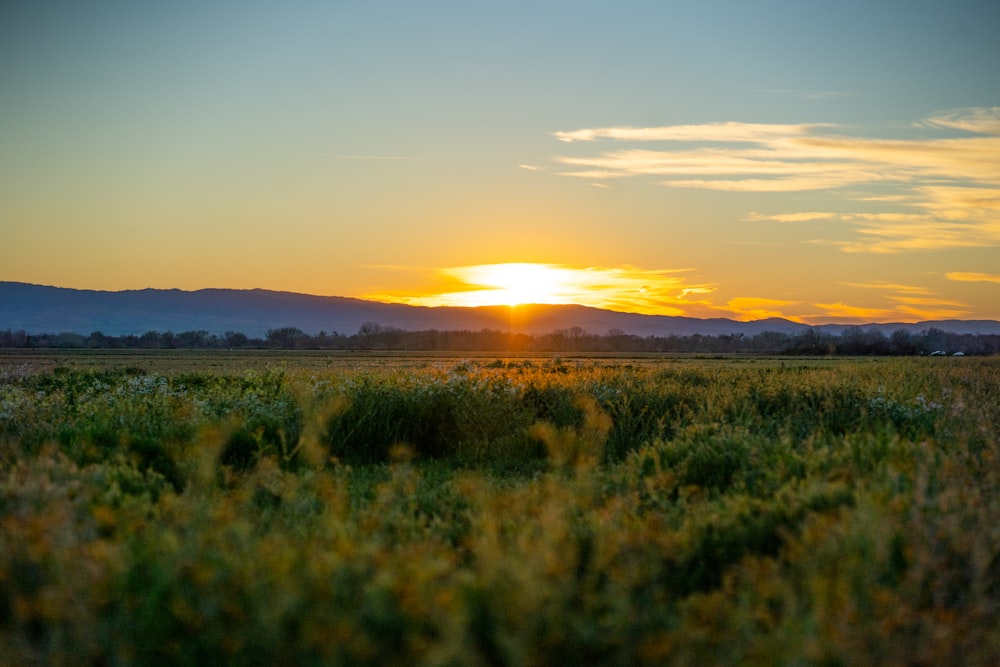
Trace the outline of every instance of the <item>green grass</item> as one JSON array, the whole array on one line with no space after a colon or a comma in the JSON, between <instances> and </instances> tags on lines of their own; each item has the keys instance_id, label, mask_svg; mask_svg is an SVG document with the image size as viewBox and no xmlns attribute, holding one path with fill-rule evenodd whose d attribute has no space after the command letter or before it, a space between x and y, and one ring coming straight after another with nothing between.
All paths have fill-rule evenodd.
<instances>
[{"instance_id":1,"label":"green grass","mask_svg":"<svg viewBox=\"0 0 1000 667\"><path fill-rule=\"evenodd\" d=\"M26 665L300 664L304 665L791 664L852 665L991 664L1000 651L1000 445L1000 359L854 360L519 358L383 357L325 368L315 355L284 357L278 365L219 367L211 357L70 357L55 360L38 356L0 367L0 663Z\"/></svg>"}]
</instances>

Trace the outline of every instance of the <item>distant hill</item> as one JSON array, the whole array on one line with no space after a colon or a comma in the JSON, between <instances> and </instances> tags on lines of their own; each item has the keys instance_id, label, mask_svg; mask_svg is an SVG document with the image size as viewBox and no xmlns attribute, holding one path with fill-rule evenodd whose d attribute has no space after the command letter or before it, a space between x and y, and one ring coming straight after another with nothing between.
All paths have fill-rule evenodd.
<instances>
[{"instance_id":1,"label":"distant hill","mask_svg":"<svg viewBox=\"0 0 1000 667\"><path fill-rule=\"evenodd\" d=\"M780 318L743 322L722 318L705 319L623 313L575 305L541 305L469 308L451 307L434 308L382 303L353 298L320 296L265 290L206 289L193 291L151 289L119 291L82 290L0 281L0 330L23 330L29 333L68 333L89 334L98 330L110 336L139 335L148 331L173 332L204 330L219 335L232 331L263 338L268 330L293 326L313 335L321 331L352 335L366 322L407 330L472 330L491 329L539 334L577 326L591 333L604 334L613 329L640 336L756 334L765 331L796 333L809 327ZM1000 334L1000 322L947 320L906 324L900 323L863 325L866 329L874 326L888 334L900 328L916 333L932 327L956 333ZM836 335L849 325L823 325L817 328Z\"/></svg>"}]
</instances>

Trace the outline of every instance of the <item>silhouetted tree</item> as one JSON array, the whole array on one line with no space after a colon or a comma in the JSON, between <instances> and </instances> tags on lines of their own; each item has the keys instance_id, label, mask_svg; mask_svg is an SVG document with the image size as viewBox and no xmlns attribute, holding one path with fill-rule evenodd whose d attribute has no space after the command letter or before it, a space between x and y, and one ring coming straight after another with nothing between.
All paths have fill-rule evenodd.
<instances>
[{"instance_id":1,"label":"silhouetted tree","mask_svg":"<svg viewBox=\"0 0 1000 667\"><path fill-rule=\"evenodd\" d=\"M268 346L278 348L292 348L305 347L308 339L308 335L300 329L293 327L284 327L279 329L269 330L266 335Z\"/></svg>"},{"instance_id":2,"label":"silhouetted tree","mask_svg":"<svg viewBox=\"0 0 1000 667\"><path fill-rule=\"evenodd\" d=\"M898 329L892 333L889 340L890 348L890 353L896 355L912 355L917 353L918 349L910 332L904 329Z\"/></svg>"},{"instance_id":3,"label":"silhouetted tree","mask_svg":"<svg viewBox=\"0 0 1000 667\"><path fill-rule=\"evenodd\" d=\"M227 331L224 336L225 345L230 348L241 348L247 346L249 341L248 337L242 332Z\"/></svg>"}]
</instances>

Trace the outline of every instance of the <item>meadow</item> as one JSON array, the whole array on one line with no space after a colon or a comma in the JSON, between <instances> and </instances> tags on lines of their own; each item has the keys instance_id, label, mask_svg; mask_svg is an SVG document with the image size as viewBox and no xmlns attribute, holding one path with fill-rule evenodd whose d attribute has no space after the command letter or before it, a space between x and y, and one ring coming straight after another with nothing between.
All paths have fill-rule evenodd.
<instances>
[{"instance_id":1,"label":"meadow","mask_svg":"<svg viewBox=\"0 0 1000 667\"><path fill-rule=\"evenodd\" d=\"M989 358L535 357L297 353L13 351L0 354L0 662L12 665L553 665L992 665L1000 653L1000 358Z\"/></svg>"}]
</instances>

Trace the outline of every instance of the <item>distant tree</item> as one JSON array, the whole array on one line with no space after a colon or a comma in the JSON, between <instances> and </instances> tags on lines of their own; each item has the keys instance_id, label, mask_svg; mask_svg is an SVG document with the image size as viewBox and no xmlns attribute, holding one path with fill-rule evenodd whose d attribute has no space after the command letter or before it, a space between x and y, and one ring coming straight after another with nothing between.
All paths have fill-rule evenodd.
<instances>
[{"instance_id":1,"label":"distant tree","mask_svg":"<svg viewBox=\"0 0 1000 667\"><path fill-rule=\"evenodd\" d=\"M750 347L753 352L766 353L777 353L786 351L790 344L790 335L780 332L770 331L766 331L758 334L753 337L750 343Z\"/></svg>"},{"instance_id":2,"label":"distant tree","mask_svg":"<svg viewBox=\"0 0 1000 667\"><path fill-rule=\"evenodd\" d=\"M564 328L543 335L541 341L543 350L550 351L565 351L568 347L567 332Z\"/></svg>"},{"instance_id":3,"label":"distant tree","mask_svg":"<svg viewBox=\"0 0 1000 667\"><path fill-rule=\"evenodd\" d=\"M52 337L50 341L51 347L64 348L80 348L85 347L87 343L87 339L82 335L73 333L61 333Z\"/></svg>"},{"instance_id":4,"label":"distant tree","mask_svg":"<svg viewBox=\"0 0 1000 667\"><path fill-rule=\"evenodd\" d=\"M230 348L241 348L247 346L249 342L248 338L243 332L228 331L224 334L223 338L225 345Z\"/></svg>"},{"instance_id":5,"label":"distant tree","mask_svg":"<svg viewBox=\"0 0 1000 667\"><path fill-rule=\"evenodd\" d=\"M86 338L86 346L93 348L107 348L114 347L116 342L114 338L106 335L100 331L94 331Z\"/></svg>"},{"instance_id":6,"label":"distant tree","mask_svg":"<svg viewBox=\"0 0 1000 667\"><path fill-rule=\"evenodd\" d=\"M209 347L211 343L208 331L202 330L188 331L178 333L176 338L178 347L183 348L200 348Z\"/></svg>"},{"instance_id":7,"label":"distant tree","mask_svg":"<svg viewBox=\"0 0 1000 667\"><path fill-rule=\"evenodd\" d=\"M890 353L896 355L913 355L917 353L918 349L910 332L904 329L898 329L891 334L889 339Z\"/></svg>"},{"instance_id":8,"label":"distant tree","mask_svg":"<svg viewBox=\"0 0 1000 667\"><path fill-rule=\"evenodd\" d=\"M305 332L300 329L293 327L286 327L278 329L269 330L266 335L268 347L282 348L291 349L289 348L305 347L305 343L309 337Z\"/></svg>"},{"instance_id":9,"label":"distant tree","mask_svg":"<svg viewBox=\"0 0 1000 667\"><path fill-rule=\"evenodd\" d=\"M877 328L873 327L864 332L864 353L875 355L887 355L890 351L890 343L886 336Z\"/></svg>"},{"instance_id":10,"label":"distant tree","mask_svg":"<svg viewBox=\"0 0 1000 667\"><path fill-rule=\"evenodd\" d=\"M24 348L27 344L27 333L23 330L19 330L13 331L9 329L0 333L0 347Z\"/></svg>"},{"instance_id":11,"label":"distant tree","mask_svg":"<svg viewBox=\"0 0 1000 667\"><path fill-rule=\"evenodd\" d=\"M156 331L147 331L139 337L139 346L143 348L158 348L163 347L162 335Z\"/></svg>"},{"instance_id":12,"label":"distant tree","mask_svg":"<svg viewBox=\"0 0 1000 667\"><path fill-rule=\"evenodd\" d=\"M924 342L924 351L928 353L939 350L945 350L947 347L947 333L940 329L932 327L921 332L921 336Z\"/></svg>"},{"instance_id":13,"label":"distant tree","mask_svg":"<svg viewBox=\"0 0 1000 667\"><path fill-rule=\"evenodd\" d=\"M842 354L853 355L864 354L865 338L864 330L859 326L853 325L846 327L841 333L837 345L837 351Z\"/></svg>"},{"instance_id":14,"label":"distant tree","mask_svg":"<svg viewBox=\"0 0 1000 667\"><path fill-rule=\"evenodd\" d=\"M815 355L832 353L833 350L824 336L814 328L810 327L801 333L794 336L791 342L791 346L787 351L796 354L804 354Z\"/></svg>"}]
</instances>

